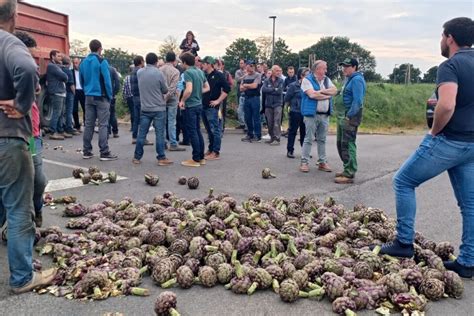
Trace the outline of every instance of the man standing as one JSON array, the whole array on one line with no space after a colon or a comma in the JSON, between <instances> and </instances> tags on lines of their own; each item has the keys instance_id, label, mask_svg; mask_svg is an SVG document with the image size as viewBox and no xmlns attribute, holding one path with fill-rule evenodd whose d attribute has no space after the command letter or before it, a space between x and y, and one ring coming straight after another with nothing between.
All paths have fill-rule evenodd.
<instances>
[{"instance_id":1,"label":"man standing","mask_svg":"<svg viewBox=\"0 0 474 316\"><path fill-rule=\"evenodd\" d=\"M229 87L233 87L234 81L230 72L225 69L225 64L224 60L220 59L216 59L215 69L222 73ZM225 127L227 108L227 96L222 100L221 105L219 111L219 123L221 127L221 136L222 138L225 131ZM227 93L228 94L229 90Z\"/></svg>"},{"instance_id":2,"label":"man standing","mask_svg":"<svg viewBox=\"0 0 474 316\"><path fill-rule=\"evenodd\" d=\"M140 128L136 145L133 163L139 164L144 152L143 149L144 143L152 122L154 127L156 138L156 149L158 164L160 166L167 166L172 164L173 162L167 159L165 153L166 104L165 95L168 91L166 80L163 74L158 68L158 56L152 52L146 55L146 67L139 70L137 73L140 92L141 111L140 122Z\"/></svg>"},{"instance_id":3,"label":"man standing","mask_svg":"<svg viewBox=\"0 0 474 316\"><path fill-rule=\"evenodd\" d=\"M17 294L30 291L40 286L45 286L53 281L55 274L54 269L33 273L32 262L33 245L35 234L35 230L31 212L33 208L33 191L34 175L32 159L28 147L28 141L32 134L32 122L29 114L35 99L35 90L38 84L37 67L25 45L18 39L10 33L14 31L17 15L16 11L17 5L17 0L0 0L0 162L0 217L6 218L8 229L8 241L7 245L10 274L9 283L13 292Z\"/></svg>"},{"instance_id":4,"label":"man standing","mask_svg":"<svg viewBox=\"0 0 474 316\"><path fill-rule=\"evenodd\" d=\"M303 116L306 129L306 133L303 145L300 172L309 172L309 163L311 155L312 141L316 132L318 156L318 170L328 172L332 171L327 163L326 150L326 141L329 124L329 117L332 112L332 97L337 94L337 89L326 75L327 69L326 61L318 60L312 65L312 73L307 76L302 80L301 89L303 92L301 110Z\"/></svg>"},{"instance_id":5,"label":"man standing","mask_svg":"<svg viewBox=\"0 0 474 316\"><path fill-rule=\"evenodd\" d=\"M170 144L169 151L185 151L185 148L178 146L177 138L176 134L177 112L178 102L177 87L179 80L180 76L180 72L176 67L176 56L174 52L171 51L166 54L166 63L159 69L165 77L168 89L168 91L165 96L167 115L167 120L168 122L167 127L169 138Z\"/></svg>"},{"instance_id":6,"label":"man standing","mask_svg":"<svg viewBox=\"0 0 474 316\"><path fill-rule=\"evenodd\" d=\"M85 97L83 89L80 83L80 76L79 69L81 61L78 57L73 59L73 76L75 89L73 111L74 127L77 131L81 132L81 126L79 118L79 102L83 112L83 124L85 121Z\"/></svg>"},{"instance_id":7,"label":"man standing","mask_svg":"<svg viewBox=\"0 0 474 316\"><path fill-rule=\"evenodd\" d=\"M244 110L245 112L245 119L247 127L247 136L241 139L245 142L261 142L261 134L260 111L260 94L261 74L256 72L256 63L251 60L247 60L247 71L240 85L240 90L245 96Z\"/></svg>"},{"instance_id":8,"label":"man standing","mask_svg":"<svg viewBox=\"0 0 474 316\"><path fill-rule=\"evenodd\" d=\"M343 163L343 172L336 174L335 182L341 184L347 184L352 183L357 171L357 152L356 141L357 131L362 119L362 111L363 103L366 91L366 84L362 73L358 71L358 61L353 58L348 58L338 65L343 66L343 73L346 78L346 81L342 89L342 98L343 108L337 110L337 147L339 155Z\"/></svg>"},{"instance_id":9,"label":"man standing","mask_svg":"<svg viewBox=\"0 0 474 316\"><path fill-rule=\"evenodd\" d=\"M209 85L202 70L195 67L195 57L190 53L188 52L181 55L181 59L185 69L184 75L185 87L182 98L179 104L180 109L185 109L184 113L187 132L192 146L192 159L184 161L180 164L190 167L198 167L205 164L204 153L204 140L200 128L200 120L202 113L202 94L208 92L210 89Z\"/></svg>"},{"instance_id":10,"label":"man standing","mask_svg":"<svg viewBox=\"0 0 474 316\"><path fill-rule=\"evenodd\" d=\"M207 56L203 59L202 65L210 87L210 91L203 94L203 121L208 135L209 143L208 150L205 156L205 160L216 160L220 159L221 139L221 128L219 122L219 107L230 91L230 86L222 73L214 68L216 61L213 57Z\"/></svg>"},{"instance_id":11,"label":"man standing","mask_svg":"<svg viewBox=\"0 0 474 316\"><path fill-rule=\"evenodd\" d=\"M245 99L244 98L244 94L240 92L240 85L246 73L246 67L245 60L240 58L239 63L239 68L235 73L235 78L237 91L238 113L238 117L239 125L236 129L245 129L245 124L244 103Z\"/></svg>"},{"instance_id":12,"label":"man standing","mask_svg":"<svg viewBox=\"0 0 474 316\"><path fill-rule=\"evenodd\" d=\"M52 50L50 53L50 62L48 63L46 75L47 85L47 91L49 96L50 104L52 108L52 115L49 128L51 132L50 139L55 140L64 140L65 137L69 138L73 135L66 133L64 133L62 116L65 107L66 93L66 83L68 80L67 74L61 69L62 63L62 56L60 52L56 50Z\"/></svg>"},{"instance_id":13,"label":"man standing","mask_svg":"<svg viewBox=\"0 0 474 316\"><path fill-rule=\"evenodd\" d=\"M134 71L134 67L132 64L129 68L129 74L125 77L123 85L122 96L123 100L125 100L127 104L129 110L130 118L130 122L131 124L130 129L131 133L133 131L134 117L134 112L133 95L131 90L130 79L130 73Z\"/></svg>"},{"instance_id":14,"label":"man standing","mask_svg":"<svg viewBox=\"0 0 474 316\"><path fill-rule=\"evenodd\" d=\"M439 66L436 83L438 102L435 109L433 127L429 134L425 136L420 146L416 151L402 166L395 176L393 185L395 191L397 215L397 237L393 242L382 245L381 253L401 257L411 257L414 253L413 243L416 208L415 188L447 170L461 212L463 225L462 242L459 255L455 261L444 262L446 269L454 271L464 278L472 278L474 274L474 184L472 177L474 173L474 92L474 51L471 47L474 43L474 21L466 17L461 17L445 22L440 45L442 56L449 58Z\"/></svg>"},{"instance_id":15,"label":"man standing","mask_svg":"<svg viewBox=\"0 0 474 316\"><path fill-rule=\"evenodd\" d=\"M270 139L264 142L273 145L280 145L281 127L281 123L283 99L284 80L281 78L282 70L280 66L275 65L271 68L272 73L270 77L264 81L262 88L262 93L266 95L265 113L267 121L269 136L270 134Z\"/></svg>"},{"instance_id":16,"label":"man standing","mask_svg":"<svg viewBox=\"0 0 474 316\"><path fill-rule=\"evenodd\" d=\"M143 57L138 54L134 59L134 64L135 68L130 76L130 84L133 97L134 109L134 122L132 128L132 144L136 144L137 136L139 131L140 119L140 107L141 109L140 100L140 94L138 82L137 72L145 66L145 61ZM153 143L145 139L145 145L153 145Z\"/></svg>"},{"instance_id":17,"label":"man standing","mask_svg":"<svg viewBox=\"0 0 474 316\"><path fill-rule=\"evenodd\" d=\"M67 56L63 56L62 61L62 69L68 77L66 84L66 93L65 108L63 112L64 114L64 129L67 134L74 135L79 135L80 133L75 130L73 126L73 115L74 101L75 89L73 72L70 68L71 64L70 58Z\"/></svg>"},{"instance_id":18,"label":"man standing","mask_svg":"<svg viewBox=\"0 0 474 316\"><path fill-rule=\"evenodd\" d=\"M289 66L287 69L287 77L285 78L284 85L284 91L286 92L288 88L288 86L292 83L297 81L297 78L295 74L295 70L293 66Z\"/></svg>"},{"instance_id":19,"label":"man standing","mask_svg":"<svg viewBox=\"0 0 474 316\"><path fill-rule=\"evenodd\" d=\"M119 137L118 132L118 124L116 114L116 96L120 90L120 88L121 84L119 75L116 69L113 67L109 65L109 69L112 85L112 98L110 102L110 115L108 129L108 135L113 134L114 139Z\"/></svg>"},{"instance_id":20,"label":"man standing","mask_svg":"<svg viewBox=\"0 0 474 316\"><path fill-rule=\"evenodd\" d=\"M100 41L94 39L90 42L89 47L91 52L84 61L80 64L80 82L86 97L86 119L83 137L83 159L89 159L93 157L92 146L91 142L94 134L94 127L97 119L99 124L99 135L100 161L107 161L116 160L118 157L110 152L108 144L108 130L110 111L110 102L112 99L112 85L110 75L109 65L107 61L101 57L102 50L102 46Z\"/></svg>"}]
</instances>

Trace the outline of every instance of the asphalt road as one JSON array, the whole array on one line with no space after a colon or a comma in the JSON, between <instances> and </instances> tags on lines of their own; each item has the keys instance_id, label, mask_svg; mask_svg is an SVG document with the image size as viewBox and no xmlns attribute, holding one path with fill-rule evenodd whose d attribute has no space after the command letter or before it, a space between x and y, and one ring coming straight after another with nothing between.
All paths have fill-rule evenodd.
<instances>
[{"instance_id":1,"label":"asphalt road","mask_svg":"<svg viewBox=\"0 0 474 316\"><path fill-rule=\"evenodd\" d=\"M48 178L54 180L71 177L71 164L86 167L97 165L104 171L116 170L119 175L127 178L114 185L104 184L98 187L92 185L54 192L55 196L70 194L77 196L81 203L90 204L102 201L107 198L118 200L127 195L136 200L152 201L153 197L166 191L172 191L185 198L204 197L211 186L217 193L226 191L241 201L253 193L258 193L265 198L280 195L294 197L304 194L315 196L322 199L331 195L349 208L360 201L369 206L383 208L390 216L394 216L394 200L391 184L392 175L419 143L423 136L398 136L360 135L358 141L359 172L354 185L339 185L334 183L334 173L317 172L313 161L309 175L298 172L300 148L296 146L297 159L286 159L286 138L278 148L266 145L242 143L239 134L226 134L223 140L222 160L210 162L201 168L185 168L178 163L191 157L190 148L185 152L168 152L168 157L176 162L171 167L157 167L153 147L147 145L141 166L132 165L131 161L134 149L129 132L122 128L120 138L110 140L111 149L119 155L119 160L112 162L100 162L97 157L88 161L84 160L76 150L81 148L82 140L79 136L65 142L49 141L43 156L49 161L43 165ZM146 277L142 286L150 288L152 295L148 297L123 297L91 302L75 301L32 293L15 296L8 292L8 266L6 256L6 245L1 244L0 252L0 315L102 315L107 312L120 312L126 315L153 315L153 304L156 296L161 290ZM333 315L329 301L300 300L293 304L285 304L272 292L258 292L251 297L233 294L220 287L206 289L196 286L189 290L172 289L178 294L178 309L182 315ZM460 238L461 220L447 175L442 175L417 189L418 205L417 229L435 241L451 241L457 248ZM464 298L460 300L448 299L429 304L428 315L472 315L474 287L472 281L466 281ZM44 226L57 225L64 227L66 220L60 216L62 208L52 209L47 206L44 210ZM327 145L329 161L334 170L339 171L341 164L337 155L334 136L329 136ZM201 183L199 189L192 191L176 183L179 176L197 176ZM143 176L148 171L159 175L161 183L155 188L145 185ZM259 174L264 167L270 167L277 178L264 181ZM97 156L97 133L93 144ZM371 315L372 311L361 314ZM54 146L64 146L55 150ZM313 156L317 156L313 146Z\"/></svg>"}]
</instances>

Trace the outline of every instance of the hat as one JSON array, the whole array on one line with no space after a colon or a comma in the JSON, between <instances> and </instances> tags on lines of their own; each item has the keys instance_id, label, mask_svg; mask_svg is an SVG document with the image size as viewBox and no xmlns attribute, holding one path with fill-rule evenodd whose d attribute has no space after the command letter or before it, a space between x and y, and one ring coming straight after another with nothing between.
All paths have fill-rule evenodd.
<instances>
[{"instance_id":1,"label":"hat","mask_svg":"<svg viewBox=\"0 0 474 316\"><path fill-rule=\"evenodd\" d=\"M357 67L359 64L357 60L358 59L350 58L345 58L343 62L339 63L339 66L348 66Z\"/></svg>"},{"instance_id":2,"label":"hat","mask_svg":"<svg viewBox=\"0 0 474 316\"><path fill-rule=\"evenodd\" d=\"M200 61L203 63L211 64L212 65L216 63L216 59L215 58L210 56L207 56Z\"/></svg>"},{"instance_id":3,"label":"hat","mask_svg":"<svg viewBox=\"0 0 474 316\"><path fill-rule=\"evenodd\" d=\"M249 59L244 62L248 65L256 65L256 62L254 60L250 59Z\"/></svg>"}]
</instances>

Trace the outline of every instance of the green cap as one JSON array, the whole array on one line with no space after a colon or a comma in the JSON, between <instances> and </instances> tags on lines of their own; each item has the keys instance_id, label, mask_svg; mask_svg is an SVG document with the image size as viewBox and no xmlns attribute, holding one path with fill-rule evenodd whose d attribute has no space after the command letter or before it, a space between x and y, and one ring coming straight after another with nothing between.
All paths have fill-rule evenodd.
<instances>
[{"instance_id":1,"label":"green cap","mask_svg":"<svg viewBox=\"0 0 474 316\"><path fill-rule=\"evenodd\" d=\"M357 60L358 59L350 58L345 58L343 62L339 63L339 66L352 66L350 67L358 66L359 64Z\"/></svg>"},{"instance_id":2,"label":"green cap","mask_svg":"<svg viewBox=\"0 0 474 316\"><path fill-rule=\"evenodd\" d=\"M204 63L210 64L212 65L216 63L216 59L215 58L210 56L205 56L207 57L203 58L201 62Z\"/></svg>"}]
</instances>

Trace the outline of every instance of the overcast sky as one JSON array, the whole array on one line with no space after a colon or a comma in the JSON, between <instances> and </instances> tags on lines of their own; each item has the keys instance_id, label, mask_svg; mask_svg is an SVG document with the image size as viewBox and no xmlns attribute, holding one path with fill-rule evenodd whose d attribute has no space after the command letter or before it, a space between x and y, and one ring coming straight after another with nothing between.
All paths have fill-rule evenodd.
<instances>
[{"instance_id":1,"label":"overcast sky","mask_svg":"<svg viewBox=\"0 0 474 316\"><path fill-rule=\"evenodd\" d=\"M147 0L135 1L111 0L28 0L28 2L47 7L68 14L70 18L70 40L78 39L88 43L90 39L97 38L101 40L105 48L115 47L141 54L156 50L167 35L175 36L180 42L188 30L193 30L201 47L200 55L222 56L233 40L240 37L252 39L262 35L271 36L272 30L272 22L267 16L276 15L276 36L284 39L294 53L316 43L322 36L346 36L372 52L377 62L377 71L386 77L396 64L409 62L424 71L444 60L439 53L439 42L443 23L451 18L461 16L474 17L474 0L431 1L421 0L405 0L393 1L373 0L369 1L359 0L307 1L289 0L285 1L277 0L268 1L248 0Z\"/></svg>"}]
</instances>

